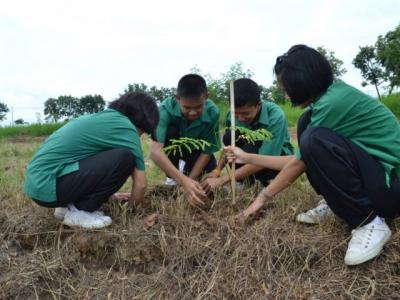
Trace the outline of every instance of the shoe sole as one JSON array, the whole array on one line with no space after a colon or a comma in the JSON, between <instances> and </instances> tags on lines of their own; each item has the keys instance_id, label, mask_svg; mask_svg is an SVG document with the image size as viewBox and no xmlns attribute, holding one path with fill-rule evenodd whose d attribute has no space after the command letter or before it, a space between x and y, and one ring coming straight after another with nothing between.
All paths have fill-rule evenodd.
<instances>
[{"instance_id":1,"label":"shoe sole","mask_svg":"<svg viewBox=\"0 0 400 300\"><path fill-rule=\"evenodd\" d=\"M346 261L346 258L345 260L345 264L349 266L353 266L361 264L370 260L378 256L382 251L384 246L389 240L391 236L391 231L385 238L385 239L381 247L376 250L372 252L366 256L355 259L351 261Z\"/></svg>"},{"instance_id":2,"label":"shoe sole","mask_svg":"<svg viewBox=\"0 0 400 300\"><path fill-rule=\"evenodd\" d=\"M296 217L296 221L300 223L315 225L320 224L320 221L316 221L308 220L305 218L301 218L303 217L299 215L297 216Z\"/></svg>"},{"instance_id":3,"label":"shoe sole","mask_svg":"<svg viewBox=\"0 0 400 300\"><path fill-rule=\"evenodd\" d=\"M84 226L81 224L70 223L70 222L64 220L64 221L61 223L70 227L78 227L86 229L97 229L104 228L111 225L112 223L112 221L106 222L100 225L94 225Z\"/></svg>"},{"instance_id":4,"label":"shoe sole","mask_svg":"<svg viewBox=\"0 0 400 300\"><path fill-rule=\"evenodd\" d=\"M77 227L87 229L99 229L104 228L111 225L111 224L94 225L88 225L90 226L85 225L72 223L67 222L63 222L61 223L70 227Z\"/></svg>"}]
</instances>

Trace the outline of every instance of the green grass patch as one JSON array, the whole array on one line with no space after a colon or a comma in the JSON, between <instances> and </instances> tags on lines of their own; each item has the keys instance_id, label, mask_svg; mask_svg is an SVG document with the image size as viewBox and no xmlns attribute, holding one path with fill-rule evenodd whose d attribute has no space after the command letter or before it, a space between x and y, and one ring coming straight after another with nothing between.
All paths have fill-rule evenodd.
<instances>
[{"instance_id":1,"label":"green grass patch","mask_svg":"<svg viewBox=\"0 0 400 300\"><path fill-rule=\"evenodd\" d=\"M291 103L288 102L284 104L279 104L280 108L281 107L285 114L288 122L289 127L292 127L297 125L297 122L301 114L303 113L304 109L297 107L292 106Z\"/></svg>"},{"instance_id":2,"label":"green grass patch","mask_svg":"<svg viewBox=\"0 0 400 300\"><path fill-rule=\"evenodd\" d=\"M62 123L41 124L37 124L18 126L14 126L0 127L0 139L7 138L13 138L22 136L33 137L44 136L48 136L61 127L65 124L64 122Z\"/></svg>"},{"instance_id":3,"label":"green grass patch","mask_svg":"<svg viewBox=\"0 0 400 300\"><path fill-rule=\"evenodd\" d=\"M400 118L400 93L395 93L390 95L384 96L382 97L382 101L394 114L399 120Z\"/></svg>"}]
</instances>

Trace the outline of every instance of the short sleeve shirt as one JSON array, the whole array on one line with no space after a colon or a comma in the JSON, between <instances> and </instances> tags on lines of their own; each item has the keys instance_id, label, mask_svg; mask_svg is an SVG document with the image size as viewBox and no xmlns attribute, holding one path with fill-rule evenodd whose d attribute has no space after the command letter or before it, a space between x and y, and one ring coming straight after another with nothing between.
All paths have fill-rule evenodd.
<instances>
[{"instance_id":1,"label":"short sleeve shirt","mask_svg":"<svg viewBox=\"0 0 400 300\"><path fill-rule=\"evenodd\" d=\"M167 130L170 124L178 125L179 129L180 137L187 137L195 139L201 139L210 143L211 145L205 148L204 153L212 155L211 154L218 151L220 147L219 126L219 117L220 115L219 110L215 104L209 99L206 100L205 106L202 115L197 119L189 123L186 118L182 115L180 106L175 97L171 97L162 101L159 107L160 117L156 132L156 138L158 142L164 144L166 141L166 136Z\"/></svg>"},{"instance_id":2,"label":"short sleeve shirt","mask_svg":"<svg viewBox=\"0 0 400 300\"><path fill-rule=\"evenodd\" d=\"M126 116L115 110L111 109L107 109L96 114L80 117L70 121L47 138L37 151L28 165L25 178L24 191L31 198L45 202L56 202L56 178L70 173L79 170L79 161L83 159L94 155L98 153L116 148L125 148L131 150L135 158L135 167L139 170L145 171L145 167L142 149L139 135L135 127Z\"/></svg>"},{"instance_id":3,"label":"short sleeve shirt","mask_svg":"<svg viewBox=\"0 0 400 300\"><path fill-rule=\"evenodd\" d=\"M258 151L258 154L278 156L281 155L293 155L293 147L290 142L290 138L287 121L283 111L278 105L270 101L261 100L261 109L258 118L250 124L241 123L238 119L235 119L235 125L238 127L244 127L252 130L265 129L271 133L272 135L271 139L263 141L261 146ZM230 113L227 114L226 121L226 126L231 127L230 117Z\"/></svg>"},{"instance_id":4,"label":"short sleeve shirt","mask_svg":"<svg viewBox=\"0 0 400 300\"><path fill-rule=\"evenodd\" d=\"M308 127L323 127L328 128L340 135L349 139L379 161L385 169L387 182L389 182L392 171L397 173L398 178L400 178L400 126L398 121L391 111L383 104L379 101L348 85L340 80L336 80L328 89L317 101L310 106L311 112L311 121ZM301 159L301 152L296 153L297 159Z\"/></svg>"}]
</instances>

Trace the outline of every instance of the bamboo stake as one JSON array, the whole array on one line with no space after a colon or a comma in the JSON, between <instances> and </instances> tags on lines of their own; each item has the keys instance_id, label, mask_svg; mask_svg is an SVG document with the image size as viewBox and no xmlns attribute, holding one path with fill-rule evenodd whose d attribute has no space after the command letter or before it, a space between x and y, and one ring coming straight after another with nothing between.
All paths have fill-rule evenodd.
<instances>
[{"instance_id":1,"label":"bamboo stake","mask_svg":"<svg viewBox=\"0 0 400 300\"><path fill-rule=\"evenodd\" d=\"M217 169L220 173L223 168L225 164L225 153L222 151L218 161L216 169Z\"/></svg>"},{"instance_id":2,"label":"bamboo stake","mask_svg":"<svg viewBox=\"0 0 400 300\"><path fill-rule=\"evenodd\" d=\"M235 113L234 92L234 81L230 81L230 100L231 108L230 106L231 116L231 146L235 147ZM232 164L231 180L232 196L232 203L235 204L236 202L236 184L235 173L236 165L234 161Z\"/></svg>"}]
</instances>

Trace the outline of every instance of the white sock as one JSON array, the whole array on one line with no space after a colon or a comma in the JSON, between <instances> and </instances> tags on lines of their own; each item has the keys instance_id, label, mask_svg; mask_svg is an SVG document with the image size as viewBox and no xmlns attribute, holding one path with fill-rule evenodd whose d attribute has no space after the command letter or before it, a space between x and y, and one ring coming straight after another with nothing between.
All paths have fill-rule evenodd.
<instances>
[{"instance_id":1,"label":"white sock","mask_svg":"<svg viewBox=\"0 0 400 300\"><path fill-rule=\"evenodd\" d=\"M372 224L378 225L382 225L384 224L384 220L378 216L377 216L369 223Z\"/></svg>"}]
</instances>

